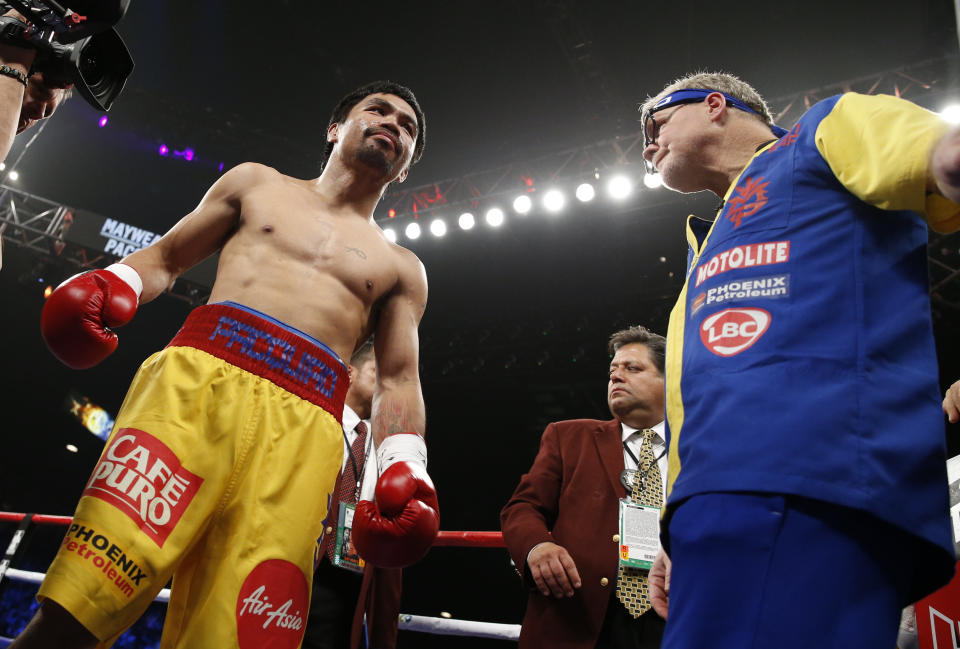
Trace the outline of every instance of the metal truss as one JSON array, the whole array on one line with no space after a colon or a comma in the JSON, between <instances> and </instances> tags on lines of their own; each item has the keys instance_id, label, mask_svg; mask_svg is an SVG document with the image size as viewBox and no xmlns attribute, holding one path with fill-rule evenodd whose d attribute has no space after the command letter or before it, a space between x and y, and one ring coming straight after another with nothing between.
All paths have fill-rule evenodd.
<instances>
[{"instance_id":1,"label":"metal truss","mask_svg":"<svg viewBox=\"0 0 960 649\"><path fill-rule=\"evenodd\" d=\"M910 65L783 96L769 102L772 108L780 107L778 112L774 111L774 122L791 125L816 102L834 95L846 92L856 92L869 95L886 94L906 98L933 110L937 107L928 105L930 101L935 101L942 93L958 90L957 79L960 68L960 58L956 55L930 59Z\"/></svg>"},{"instance_id":2,"label":"metal truss","mask_svg":"<svg viewBox=\"0 0 960 649\"><path fill-rule=\"evenodd\" d=\"M606 139L586 146L568 149L534 159L507 165L405 190L397 190L386 195L378 208L377 221L384 225L395 217L402 221L418 218L440 210L447 212L457 208L464 210L477 209L483 205L493 205L501 201L500 208L507 207L501 202L523 192L530 193L543 190L555 183L580 179L597 181L613 170L633 171L635 176L642 169L643 134L639 132L628 136Z\"/></svg>"},{"instance_id":3,"label":"metal truss","mask_svg":"<svg viewBox=\"0 0 960 649\"><path fill-rule=\"evenodd\" d=\"M928 252L931 303L934 310L949 310L955 315L960 315L960 231L945 235L937 233L931 231Z\"/></svg>"},{"instance_id":4,"label":"metal truss","mask_svg":"<svg viewBox=\"0 0 960 649\"><path fill-rule=\"evenodd\" d=\"M387 194L378 208L377 219L382 225L392 220L403 222L442 210L449 215L450 211L477 209L482 206L510 200L520 192L534 192L545 189L554 183L601 179L612 172L625 172L638 180L643 174L643 132L639 131L578 147L567 149L533 159L501 166L407 189L401 188ZM884 93L911 99L918 104L927 106L948 91L960 89L956 81L960 76L960 57L952 55L813 89L805 90L772 99L768 103L774 109L775 121L783 125L790 125L817 101L838 93L852 91L868 94ZM650 194L641 190L640 195Z\"/></svg>"},{"instance_id":5,"label":"metal truss","mask_svg":"<svg viewBox=\"0 0 960 649\"><path fill-rule=\"evenodd\" d=\"M61 279L79 271L102 267L116 261L117 257L91 247L77 244L65 236L76 219L80 217L74 209L8 186L0 186L0 231L5 246L11 245L31 250L40 262L46 264L45 276ZM209 287L180 277L169 292L174 297L196 304L204 303L209 295Z\"/></svg>"},{"instance_id":6,"label":"metal truss","mask_svg":"<svg viewBox=\"0 0 960 649\"><path fill-rule=\"evenodd\" d=\"M390 221L404 222L442 211L446 214L497 205L502 208L519 193L537 193L555 184L604 179L614 172L624 172L638 180L643 175L643 134L639 131L550 154L409 189L399 189L387 194L378 207L377 220L384 226ZM75 219L72 208L5 186L0 186L0 231L5 242L32 250L45 260L80 269L98 267L115 258L96 249L72 243L63 236ZM956 90L960 57L953 55L776 98L770 101L779 124L790 124L815 102L839 92L854 91L866 94L889 93L928 106L949 91ZM960 310L960 241L956 234L944 236L932 233L930 243L931 294L935 305ZM210 288L181 277L170 291L174 296L195 303L204 302ZM658 190L643 190L638 191L645 205L670 203L675 200L672 194Z\"/></svg>"}]
</instances>

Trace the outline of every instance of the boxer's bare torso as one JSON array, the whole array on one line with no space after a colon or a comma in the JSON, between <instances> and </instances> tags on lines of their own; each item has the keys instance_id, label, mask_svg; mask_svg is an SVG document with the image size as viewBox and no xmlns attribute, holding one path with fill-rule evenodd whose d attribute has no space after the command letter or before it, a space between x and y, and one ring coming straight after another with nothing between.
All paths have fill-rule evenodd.
<instances>
[{"instance_id":1,"label":"boxer's bare torso","mask_svg":"<svg viewBox=\"0 0 960 649\"><path fill-rule=\"evenodd\" d=\"M379 227L370 218L329 204L316 190L314 183L284 176L271 169L257 166L252 172L258 181L238 192L239 212L235 227L222 247L217 276L209 302L234 301L264 312L307 333L328 345L344 359L374 331L379 308L384 298L419 280L423 272L417 258L407 250L388 241Z\"/></svg>"},{"instance_id":2,"label":"boxer's bare torso","mask_svg":"<svg viewBox=\"0 0 960 649\"><path fill-rule=\"evenodd\" d=\"M405 178L416 140L417 122L410 105L391 94L375 93L358 102L344 121L330 128L327 135L338 143L322 175L314 180L296 179L257 163L243 163L225 173L209 190L197 207L154 244L123 259L143 277L142 304L159 296L182 272L218 251L221 255L210 302L234 301L266 313L322 341L345 360L369 335L390 336L390 347L406 351L403 364L416 355L416 328L426 304L426 279L422 265L413 253L388 241L371 216L388 182Z\"/></svg>"}]
</instances>

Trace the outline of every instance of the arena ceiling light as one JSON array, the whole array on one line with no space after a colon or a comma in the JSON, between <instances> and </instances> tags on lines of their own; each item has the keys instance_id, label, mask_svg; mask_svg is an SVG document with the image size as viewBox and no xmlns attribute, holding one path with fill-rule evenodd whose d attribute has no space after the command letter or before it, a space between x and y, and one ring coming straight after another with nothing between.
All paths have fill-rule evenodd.
<instances>
[{"instance_id":1,"label":"arena ceiling light","mask_svg":"<svg viewBox=\"0 0 960 649\"><path fill-rule=\"evenodd\" d=\"M612 198L620 200L629 196L632 191L632 184L627 176L621 175L616 175L611 178L607 185L607 191Z\"/></svg>"},{"instance_id":2,"label":"arena ceiling light","mask_svg":"<svg viewBox=\"0 0 960 649\"><path fill-rule=\"evenodd\" d=\"M391 242L396 243L397 239L397 235L396 231L392 228L384 228L383 231L386 238Z\"/></svg>"},{"instance_id":3,"label":"arena ceiling light","mask_svg":"<svg viewBox=\"0 0 960 649\"><path fill-rule=\"evenodd\" d=\"M459 227L463 230L468 230L472 229L475 225L475 218L473 214L469 212L465 212L460 215L458 221Z\"/></svg>"},{"instance_id":4,"label":"arena ceiling light","mask_svg":"<svg viewBox=\"0 0 960 649\"><path fill-rule=\"evenodd\" d=\"M582 183L575 189L575 195L578 200L582 202L590 202L595 196L595 190L592 184L588 183Z\"/></svg>"},{"instance_id":5,"label":"arena ceiling light","mask_svg":"<svg viewBox=\"0 0 960 649\"><path fill-rule=\"evenodd\" d=\"M492 227L499 227L504 223L505 215L501 209L496 207L486 211L485 218L486 222Z\"/></svg>"},{"instance_id":6,"label":"arena ceiling light","mask_svg":"<svg viewBox=\"0 0 960 649\"><path fill-rule=\"evenodd\" d=\"M948 122L952 124L960 124L960 104L952 104L945 107L939 114Z\"/></svg>"},{"instance_id":7,"label":"arena ceiling light","mask_svg":"<svg viewBox=\"0 0 960 649\"><path fill-rule=\"evenodd\" d=\"M513 204L513 209L520 214L528 214L532 208L532 201L530 197L524 194L514 199Z\"/></svg>"},{"instance_id":8,"label":"arena ceiling light","mask_svg":"<svg viewBox=\"0 0 960 649\"><path fill-rule=\"evenodd\" d=\"M404 232L407 238L411 240L415 240L419 238L421 234L421 229L419 223L413 222L406 226Z\"/></svg>"},{"instance_id":9,"label":"arena ceiling light","mask_svg":"<svg viewBox=\"0 0 960 649\"><path fill-rule=\"evenodd\" d=\"M565 203L565 198L562 192L556 189L553 189L546 192L543 199L543 204L546 209L551 212L557 212L562 209Z\"/></svg>"},{"instance_id":10,"label":"arena ceiling light","mask_svg":"<svg viewBox=\"0 0 960 649\"><path fill-rule=\"evenodd\" d=\"M19 176L19 175L18 171L14 170L13 170L8 173L7 178L12 181L14 181L18 180Z\"/></svg>"},{"instance_id":11,"label":"arena ceiling light","mask_svg":"<svg viewBox=\"0 0 960 649\"><path fill-rule=\"evenodd\" d=\"M644 175L643 180L645 186L651 189L657 188L663 185L661 176L658 174L652 174L648 173Z\"/></svg>"},{"instance_id":12,"label":"arena ceiling light","mask_svg":"<svg viewBox=\"0 0 960 649\"><path fill-rule=\"evenodd\" d=\"M447 227L445 222L442 218L437 218L432 221L430 225L430 233L437 237L442 237L447 233Z\"/></svg>"}]
</instances>

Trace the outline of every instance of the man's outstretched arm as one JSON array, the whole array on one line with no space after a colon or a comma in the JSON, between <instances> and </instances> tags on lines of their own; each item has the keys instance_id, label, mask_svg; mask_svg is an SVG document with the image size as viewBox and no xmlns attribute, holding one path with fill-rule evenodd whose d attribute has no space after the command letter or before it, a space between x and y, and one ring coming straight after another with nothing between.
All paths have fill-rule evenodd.
<instances>
[{"instance_id":1,"label":"man's outstretched arm","mask_svg":"<svg viewBox=\"0 0 960 649\"><path fill-rule=\"evenodd\" d=\"M940 193L955 203L960 204L960 125L947 132L936 145L933 151L930 168L933 184Z\"/></svg>"},{"instance_id":2,"label":"man's outstretched arm","mask_svg":"<svg viewBox=\"0 0 960 649\"><path fill-rule=\"evenodd\" d=\"M36 51L29 48L15 46L5 43L0 43L0 64L8 68L7 72L0 76L0 161L4 160L10 149L17 133L26 84L17 78L16 72L22 74L24 79L28 77L35 55ZM13 18L24 21L24 17L13 9L3 14L4 17Z\"/></svg>"},{"instance_id":3,"label":"man's outstretched arm","mask_svg":"<svg viewBox=\"0 0 960 649\"><path fill-rule=\"evenodd\" d=\"M150 301L169 288L181 273L217 251L235 228L239 214L241 193L255 181L264 168L258 165L244 164L228 172L213 185L195 210L182 219L162 237L151 245L128 256L116 264L74 276L59 286L45 303L41 318L41 330L45 341L53 354L67 365L75 369L84 369L96 365L112 353L118 345L118 336L111 328L122 326L132 319L139 304Z\"/></svg>"}]
</instances>

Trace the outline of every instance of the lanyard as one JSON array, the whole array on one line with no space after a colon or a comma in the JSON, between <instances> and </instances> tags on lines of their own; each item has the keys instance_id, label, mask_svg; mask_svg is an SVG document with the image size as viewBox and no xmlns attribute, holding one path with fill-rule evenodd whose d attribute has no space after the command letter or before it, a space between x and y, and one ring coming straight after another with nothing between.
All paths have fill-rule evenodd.
<instances>
[{"instance_id":1,"label":"lanyard","mask_svg":"<svg viewBox=\"0 0 960 649\"><path fill-rule=\"evenodd\" d=\"M645 471L639 476L639 480L643 481L653 467L664 455L667 449L665 448L654 458L653 462L648 465ZM625 451L637 466L638 473L640 468L640 463L638 459L628 446L626 440L622 440L622 444Z\"/></svg>"}]
</instances>

